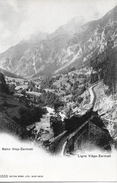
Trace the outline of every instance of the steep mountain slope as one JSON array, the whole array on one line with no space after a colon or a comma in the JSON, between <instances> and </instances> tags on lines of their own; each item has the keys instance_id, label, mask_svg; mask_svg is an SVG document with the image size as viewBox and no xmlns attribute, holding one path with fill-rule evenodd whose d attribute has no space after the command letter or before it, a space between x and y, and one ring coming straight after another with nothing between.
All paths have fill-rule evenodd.
<instances>
[{"instance_id":1,"label":"steep mountain slope","mask_svg":"<svg viewBox=\"0 0 117 183\"><path fill-rule=\"evenodd\" d=\"M51 64L50 70L54 72L52 73L57 73L67 68L68 67L74 66L78 68L82 66L88 65L92 65L90 63L91 60L96 58L96 57L102 53L106 50L108 46L112 49L116 50L117 40L117 5L116 7L105 15L105 16L98 20L92 21L87 23L81 27L77 34L75 34L73 38L68 42L62 50L56 57L53 64ZM49 66L45 68L45 69L50 67ZM54 69L52 67L53 65Z\"/></svg>"},{"instance_id":2,"label":"steep mountain slope","mask_svg":"<svg viewBox=\"0 0 117 183\"><path fill-rule=\"evenodd\" d=\"M109 12L102 18L98 20L90 22L84 25L80 30L78 34L77 33L71 41L70 39L70 42L65 51L64 56L60 59L66 61L67 65L68 65L75 62L76 66L82 63L83 65L88 63L88 61L98 54L102 52L106 49L108 41L113 41L113 45L111 46L116 46L117 44L117 5L114 9ZM68 55L68 50L71 50L71 54ZM67 56L71 56L71 57L68 63L68 61L69 57ZM61 70L61 69L62 68L58 69ZM77 48L76 50L74 49Z\"/></svg>"},{"instance_id":3,"label":"steep mountain slope","mask_svg":"<svg viewBox=\"0 0 117 183\"><path fill-rule=\"evenodd\" d=\"M0 67L0 72L4 74L4 76L10 77L13 78L22 78L22 77L12 73L1 68Z\"/></svg>"},{"instance_id":4,"label":"steep mountain slope","mask_svg":"<svg viewBox=\"0 0 117 183\"><path fill-rule=\"evenodd\" d=\"M64 70L72 66L78 68L86 65L94 67L95 64L91 64L99 61L95 58L102 56L101 55L104 51L104 55L107 53L108 47L116 52L117 40L117 6L110 11L104 16L101 19L92 21L84 24L85 21L80 21L76 18L67 24L61 27L52 34L47 36L46 38L31 45L30 47L26 41L21 47L20 53L22 49L23 50L19 57L17 49L21 43L14 47L14 55L12 55L11 48L6 52L0 55L0 64L1 62L3 67L25 77L30 76L38 76L42 74L46 74L47 75L51 74L55 74ZM111 62L112 59L108 59L108 62ZM101 58L101 62L105 63ZM111 74L111 70L110 72L109 77ZM93 62L90 60L94 60ZM116 68L115 70L114 72L116 72ZM113 59L116 60L116 58Z\"/></svg>"},{"instance_id":5,"label":"steep mountain slope","mask_svg":"<svg viewBox=\"0 0 117 183\"><path fill-rule=\"evenodd\" d=\"M7 51L0 54L0 67L4 69L13 73L16 72L17 74L16 69L18 68L18 64L19 62L26 50L28 50L30 46L31 48L35 43L35 45L46 38L48 34L44 33L39 32L41 33L36 33L36 34L32 36L28 36L23 39L20 43L15 46L12 47L7 50Z\"/></svg>"},{"instance_id":6,"label":"steep mountain slope","mask_svg":"<svg viewBox=\"0 0 117 183\"><path fill-rule=\"evenodd\" d=\"M86 21L83 19L79 19L75 18L65 25L59 28L53 33L49 35L44 34L42 33L34 35L31 37L25 39L18 44L0 55L0 66L5 69L7 70L23 76L30 76L35 74L38 72L45 71L43 72L49 74L53 70L55 70L56 64L53 64L56 60L59 54L65 46L66 44ZM50 66L51 64L53 69L52 69L48 72L48 66Z\"/></svg>"}]
</instances>

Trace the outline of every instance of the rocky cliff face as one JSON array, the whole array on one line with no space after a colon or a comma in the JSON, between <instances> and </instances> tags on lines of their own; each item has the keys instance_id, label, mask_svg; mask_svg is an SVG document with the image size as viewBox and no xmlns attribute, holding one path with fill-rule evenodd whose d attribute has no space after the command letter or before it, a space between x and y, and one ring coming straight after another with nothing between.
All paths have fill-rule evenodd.
<instances>
[{"instance_id":1,"label":"rocky cliff face","mask_svg":"<svg viewBox=\"0 0 117 183\"><path fill-rule=\"evenodd\" d=\"M19 70L20 61L26 51L35 44L35 45L45 39L46 39L47 35L46 33L39 33L29 37L28 36L26 37L18 44L17 45L10 48L5 52L1 54L0 55L0 64L1 68L2 68L13 73L17 73L18 68Z\"/></svg>"},{"instance_id":2,"label":"rocky cliff face","mask_svg":"<svg viewBox=\"0 0 117 183\"><path fill-rule=\"evenodd\" d=\"M31 76L38 73L50 74L51 72L55 70L56 64L56 59L58 59L59 54L68 42L83 24L84 24L85 20L81 19L79 20L75 17L72 21L56 30L55 32L49 35L48 35L44 33L38 33L29 37L27 37L18 44L16 46L12 47L5 52L1 54L0 55L0 66L4 69L11 72L22 75L23 76Z\"/></svg>"},{"instance_id":3,"label":"rocky cliff face","mask_svg":"<svg viewBox=\"0 0 117 183\"><path fill-rule=\"evenodd\" d=\"M0 72L0 93L9 93L9 90L7 85L5 79L4 75Z\"/></svg>"},{"instance_id":4,"label":"rocky cliff face","mask_svg":"<svg viewBox=\"0 0 117 183\"><path fill-rule=\"evenodd\" d=\"M109 42L112 49L116 49L117 43L117 5L115 8L108 12L105 16L98 20L92 21L85 24L85 20L79 21L76 18L67 24L61 27L52 34L50 35L44 35L40 34L37 39L37 35L28 40L25 39L18 44L0 55L0 65L7 70L26 77L33 76L38 76L42 74L55 74L62 71L67 68L73 66L77 68L82 67L80 66L90 65L90 61L98 55L100 55L107 47Z\"/></svg>"}]
</instances>

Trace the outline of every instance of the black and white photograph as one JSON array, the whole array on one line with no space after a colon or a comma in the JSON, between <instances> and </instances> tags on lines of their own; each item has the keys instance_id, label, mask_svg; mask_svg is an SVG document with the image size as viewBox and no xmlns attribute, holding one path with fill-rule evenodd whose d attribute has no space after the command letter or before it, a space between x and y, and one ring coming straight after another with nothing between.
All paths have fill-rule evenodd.
<instances>
[{"instance_id":1,"label":"black and white photograph","mask_svg":"<svg viewBox=\"0 0 117 183\"><path fill-rule=\"evenodd\" d=\"M116 172L117 164L117 0L0 0L0 181L18 181L22 180L39 181L83 181L103 181L117 181Z\"/></svg>"}]
</instances>

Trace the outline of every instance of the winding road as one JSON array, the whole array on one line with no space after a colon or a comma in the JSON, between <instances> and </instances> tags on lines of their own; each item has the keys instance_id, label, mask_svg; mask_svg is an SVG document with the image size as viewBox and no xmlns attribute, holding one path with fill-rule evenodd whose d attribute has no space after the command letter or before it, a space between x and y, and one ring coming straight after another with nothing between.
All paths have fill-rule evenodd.
<instances>
[{"instance_id":1,"label":"winding road","mask_svg":"<svg viewBox=\"0 0 117 183\"><path fill-rule=\"evenodd\" d=\"M66 132L68 131L63 132L63 134L61 134L59 138L55 140L52 147L51 152L55 154L60 154L62 157L64 154L67 142L69 140L78 133L79 130L85 125L87 125L85 124L89 122L87 120L86 122L82 124L80 128L76 129L74 132L70 133ZM94 85L89 88L90 97L90 101L89 105L92 105L91 109L92 108L93 110L95 103L96 99L96 95L94 89L97 84Z\"/></svg>"},{"instance_id":2,"label":"winding road","mask_svg":"<svg viewBox=\"0 0 117 183\"><path fill-rule=\"evenodd\" d=\"M96 101L96 95L94 89L97 85L96 83L95 85L94 85L89 88L90 98L90 103L88 104L92 105L93 109Z\"/></svg>"}]
</instances>

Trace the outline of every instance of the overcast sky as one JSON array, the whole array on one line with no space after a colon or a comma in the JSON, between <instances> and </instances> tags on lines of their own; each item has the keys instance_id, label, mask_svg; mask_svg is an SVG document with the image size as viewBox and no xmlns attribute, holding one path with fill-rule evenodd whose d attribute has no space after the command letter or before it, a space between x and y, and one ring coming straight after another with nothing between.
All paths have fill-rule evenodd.
<instances>
[{"instance_id":1,"label":"overcast sky","mask_svg":"<svg viewBox=\"0 0 117 183\"><path fill-rule=\"evenodd\" d=\"M4 51L11 46L15 45L17 43L26 36L34 33L38 31L47 32L51 33L51 32L55 31L58 27L66 23L74 17L81 17L83 16L88 21L93 19L97 19L101 17L107 12L115 6L117 5L117 0L0 0L0 52Z\"/></svg>"}]
</instances>

